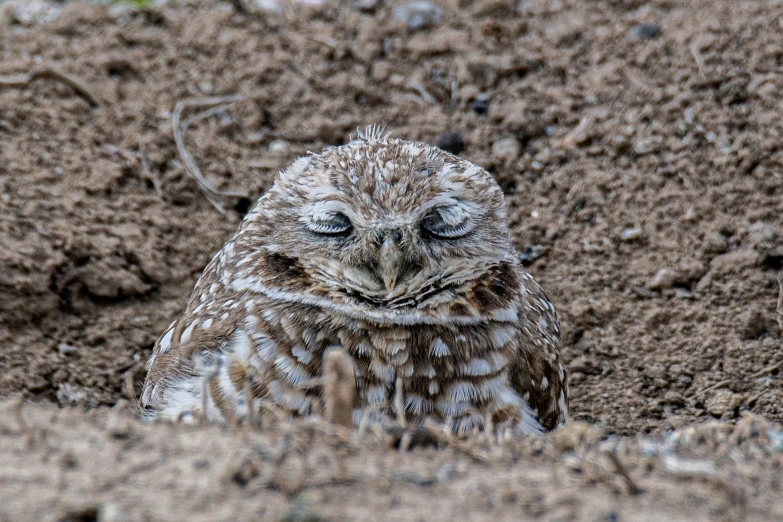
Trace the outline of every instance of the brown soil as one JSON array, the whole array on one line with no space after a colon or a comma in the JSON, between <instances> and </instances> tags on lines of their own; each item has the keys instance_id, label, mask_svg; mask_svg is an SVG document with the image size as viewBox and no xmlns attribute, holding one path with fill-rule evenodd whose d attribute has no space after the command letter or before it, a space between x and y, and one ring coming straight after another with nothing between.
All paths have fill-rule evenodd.
<instances>
[{"instance_id":1,"label":"brown soil","mask_svg":"<svg viewBox=\"0 0 783 522\"><path fill-rule=\"evenodd\" d=\"M0 487L0 519L23 520L113 498L131 518L174 519L179 508L206 520L291 515L285 496L260 479L238 490L222 469L267 436L210 428L128 425L135 435L115 437L105 424L121 413L60 411L51 405L114 406L130 374L138 394L145 361L157 336L181 309L199 273L241 219L249 199L225 198L226 214L216 212L181 165L172 135L171 114L178 99L239 93L246 99L190 127L188 145L208 179L220 189L248 190L254 199L270 184L276 171L304 152L344 142L356 127L381 122L396 136L433 143L445 131L461 133L466 158L491 170L506 191L516 242L558 308L565 332L575 417L621 435L666 431L718 417L731 422L746 410L777 423L783 419L777 272L783 264L783 157L779 152L783 123L783 53L779 44L783 6L773 0L694 2L683 0L522 2L516 11L504 0L441 3L442 17L434 26L408 31L393 19L391 7L368 2L287 7L282 14L257 11L243 16L227 3L189 1L143 11L68 3L54 20L40 24L0 24L0 397L5 397L2 423ZM428 449L411 456L359 444L348 464L369 463L357 486L333 483L302 494L327 518L343 509L358 520L364 507L401 519L461 513L477 519L528 516L613 520L664 510L684 519L737 514L720 506L740 495L749 516L780 517L783 502L765 497L767 485L776 490L781 456L766 441L743 452L735 437L728 446L741 453L751 471L720 467L721 487L703 478L677 487L676 474L646 467L643 451L629 450L632 469L650 474L651 491L629 497L612 465L589 443L574 453L528 449L490 464L466 464L458 478L424 486L388 474L399 465L432 474L447 456ZM23 429L8 417L16 394L41 404L24 406L34 426ZM640 22L660 24L660 36L636 39ZM160 509L128 508L159 490ZM594 470L574 478L572 463L595 462ZM45 67L53 67L80 82L76 86ZM28 83L10 77L36 71ZM77 465L63 464L65 454L76 454ZM94 475L107 461L123 463ZM631 446L642 439L610 438Z\"/></svg>"}]
</instances>

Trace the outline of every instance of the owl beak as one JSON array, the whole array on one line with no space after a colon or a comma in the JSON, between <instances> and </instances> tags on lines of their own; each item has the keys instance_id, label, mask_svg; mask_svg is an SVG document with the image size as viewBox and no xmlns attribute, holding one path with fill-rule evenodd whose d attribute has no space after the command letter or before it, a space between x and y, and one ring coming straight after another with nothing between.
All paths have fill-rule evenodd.
<instances>
[{"instance_id":1,"label":"owl beak","mask_svg":"<svg viewBox=\"0 0 783 522\"><path fill-rule=\"evenodd\" d=\"M403 257L399 246L393 235L387 235L384 240L380 249L378 263L380 270L380 274L383 280L387 292L389 292L395 287L402 262Z\"/></svg>"}]
</instances>

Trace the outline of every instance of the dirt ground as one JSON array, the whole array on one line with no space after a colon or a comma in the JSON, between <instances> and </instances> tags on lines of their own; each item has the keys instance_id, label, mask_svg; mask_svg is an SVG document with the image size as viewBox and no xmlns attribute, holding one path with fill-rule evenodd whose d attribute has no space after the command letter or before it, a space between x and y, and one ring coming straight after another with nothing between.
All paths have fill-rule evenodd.
<instances>
[{"instance_id":1,"label":"dirt ground","mask_svg":"<svg viewBox=\"0 0 783 522\"><path fill-rule=\"evenodd\" d=\"M771 518L783 516L779 477L783 454L783 381L777 274L783 266L783 46L783 6L773 0L743 1L634 0L442 1L420 27L380 0L330 1L316 5L247 1L251 12L240 14L231 2L185 1L142 10L67 2L53 4L40 21L8 0L0 3L0 347L0 520L140 520L363 519L370 513L401 520L442 518L580 520ZM435 143L443 132L459 132L464 143L462 156L491 170L506 193L516 245L557 306L565 333L565 353L572 384L573 433L489 446L479 459L470 447L396 453L378 434L342 445L312 426L278 427L261 434L209 427L144 426L116 405L131 380L138 395L154 340L183 307L197 276L281 167L307 151L345 142L357 127L380 122L395 136ZM172 111L181 99L239 93L243 100L189 126L187 144L210 183L223 190L246 190L250 198L223 197L224 215L212 206L181 164L171 129ZM286 437L311 439L304 451L319 472L300 485L281 484L274 476ZM625 472L646 491L638 494L622 480ZM331 470L342 458L348 470Z\"/></svg>"}]
</instances>

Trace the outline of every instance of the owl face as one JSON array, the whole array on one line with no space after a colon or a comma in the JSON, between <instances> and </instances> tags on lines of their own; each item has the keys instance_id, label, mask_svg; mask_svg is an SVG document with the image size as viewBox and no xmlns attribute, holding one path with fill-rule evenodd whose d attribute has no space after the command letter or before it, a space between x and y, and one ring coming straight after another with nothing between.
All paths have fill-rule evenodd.
<instances>
[{"instance_id":1,"label":"owl face","mask_svg":"<svg viewBox=\"0 0 783 522\"><path fill-rule=\"evenodd\" d=\"M391 139L370 139L359 140L299 159L281 173L274 186L259 202L250 219L258 229L259 247L296 260L323 291L372 306L397 308L417 305L437 297L444 288L452 289L482 274L486 269L509 256L509 239L502 191L489 173L477 166L428 145Z\"/></svg>"}]
</instances>

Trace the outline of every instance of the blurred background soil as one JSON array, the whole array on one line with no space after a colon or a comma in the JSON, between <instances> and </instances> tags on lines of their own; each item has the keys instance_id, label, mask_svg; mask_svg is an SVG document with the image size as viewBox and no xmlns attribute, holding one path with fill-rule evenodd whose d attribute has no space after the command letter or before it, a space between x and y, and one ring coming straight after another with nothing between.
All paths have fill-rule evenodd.
<instances>
[{"instance_id":1,"label":"blurred background soil","mask_svg":"<svg viewBox=\"0 0 783 522\"><path fill-rule=\"evenodd\" d=\"M75 476L88 476L104 459L139 460L109 482L155 475L145 463L167 450L156 437L169 438L185 460L166 464L171 474L188 473L193 488L231 488L230 481L199 473L191 433L227 448L250 444L236 433L219 429L131 425L145 433L143 444L120 450L105 425L131 379L138 395L153 342L184 305L198 275L278 171L299 155L346 142L357 127L379 122L396 137L435 143L489 169L505 190L516 247L555 303L563 324L575 419L600 425L602 433L665 440L667 431L722 418L728 430L740 415L773 422L783 421L780 323L776 320L777 274L783 265L783 99L783 6L776 1L596 0L461 0L411 4L366 0L301 4L270 0L237 2L185 1L145 8L5 0L0 7L0 398L10 413L17 396L40 404L27 406L37 421L64 419L41 431L62 442L56 453L65 455L69 432L91 437L88 464L73 467ZM750 492L736 486L732 470L717 487L703 476L685 493L668 483L657 495L632 496L589 476L571 490L567 454L545 459L530 449L522 469L512 467L506 487L543 473L540 506L518 516L610 520L672 505L705 515L736 516L719 503L742 497L749 514L769 516L781 502L760 498L759 482L778 490L779 452L745 454L756 478ZM172 135L172 113L179 99L240 94L243 100L191 125L186 142L208 180L222 190L248 190L249 198L223 198L224 215L212 206L183 167ZM455 511L495 520L501 500L497 466L467 473L481 476L463 487L493 492L463 497L457 486L417 487L407 482L388 505L428 506L441 517L444 499L459 496ZM3 428L0 450L58 470L62 460L17 427ZM315 503L338 508L385 490L336 484L315 495ZM198 511L207 520L265 516L258 511ZM388 470L400 456L365 450ZM29 519L33 511L0 510L0 520ZM247 494L222 493L214 502L247 502ZM572 502L575 511L559 514L549 508ZM634 467L644 468L638 448L631 452ZM102 407L86 413L54 406ZM626 507L601 511L610 498ZM177 510L143 515L164 520ZM0 473L0 491L14 480ZM72 494L65 484L55 503ZM430 451L423 460L443 458Z\"/></svg>"}]
</instances>

